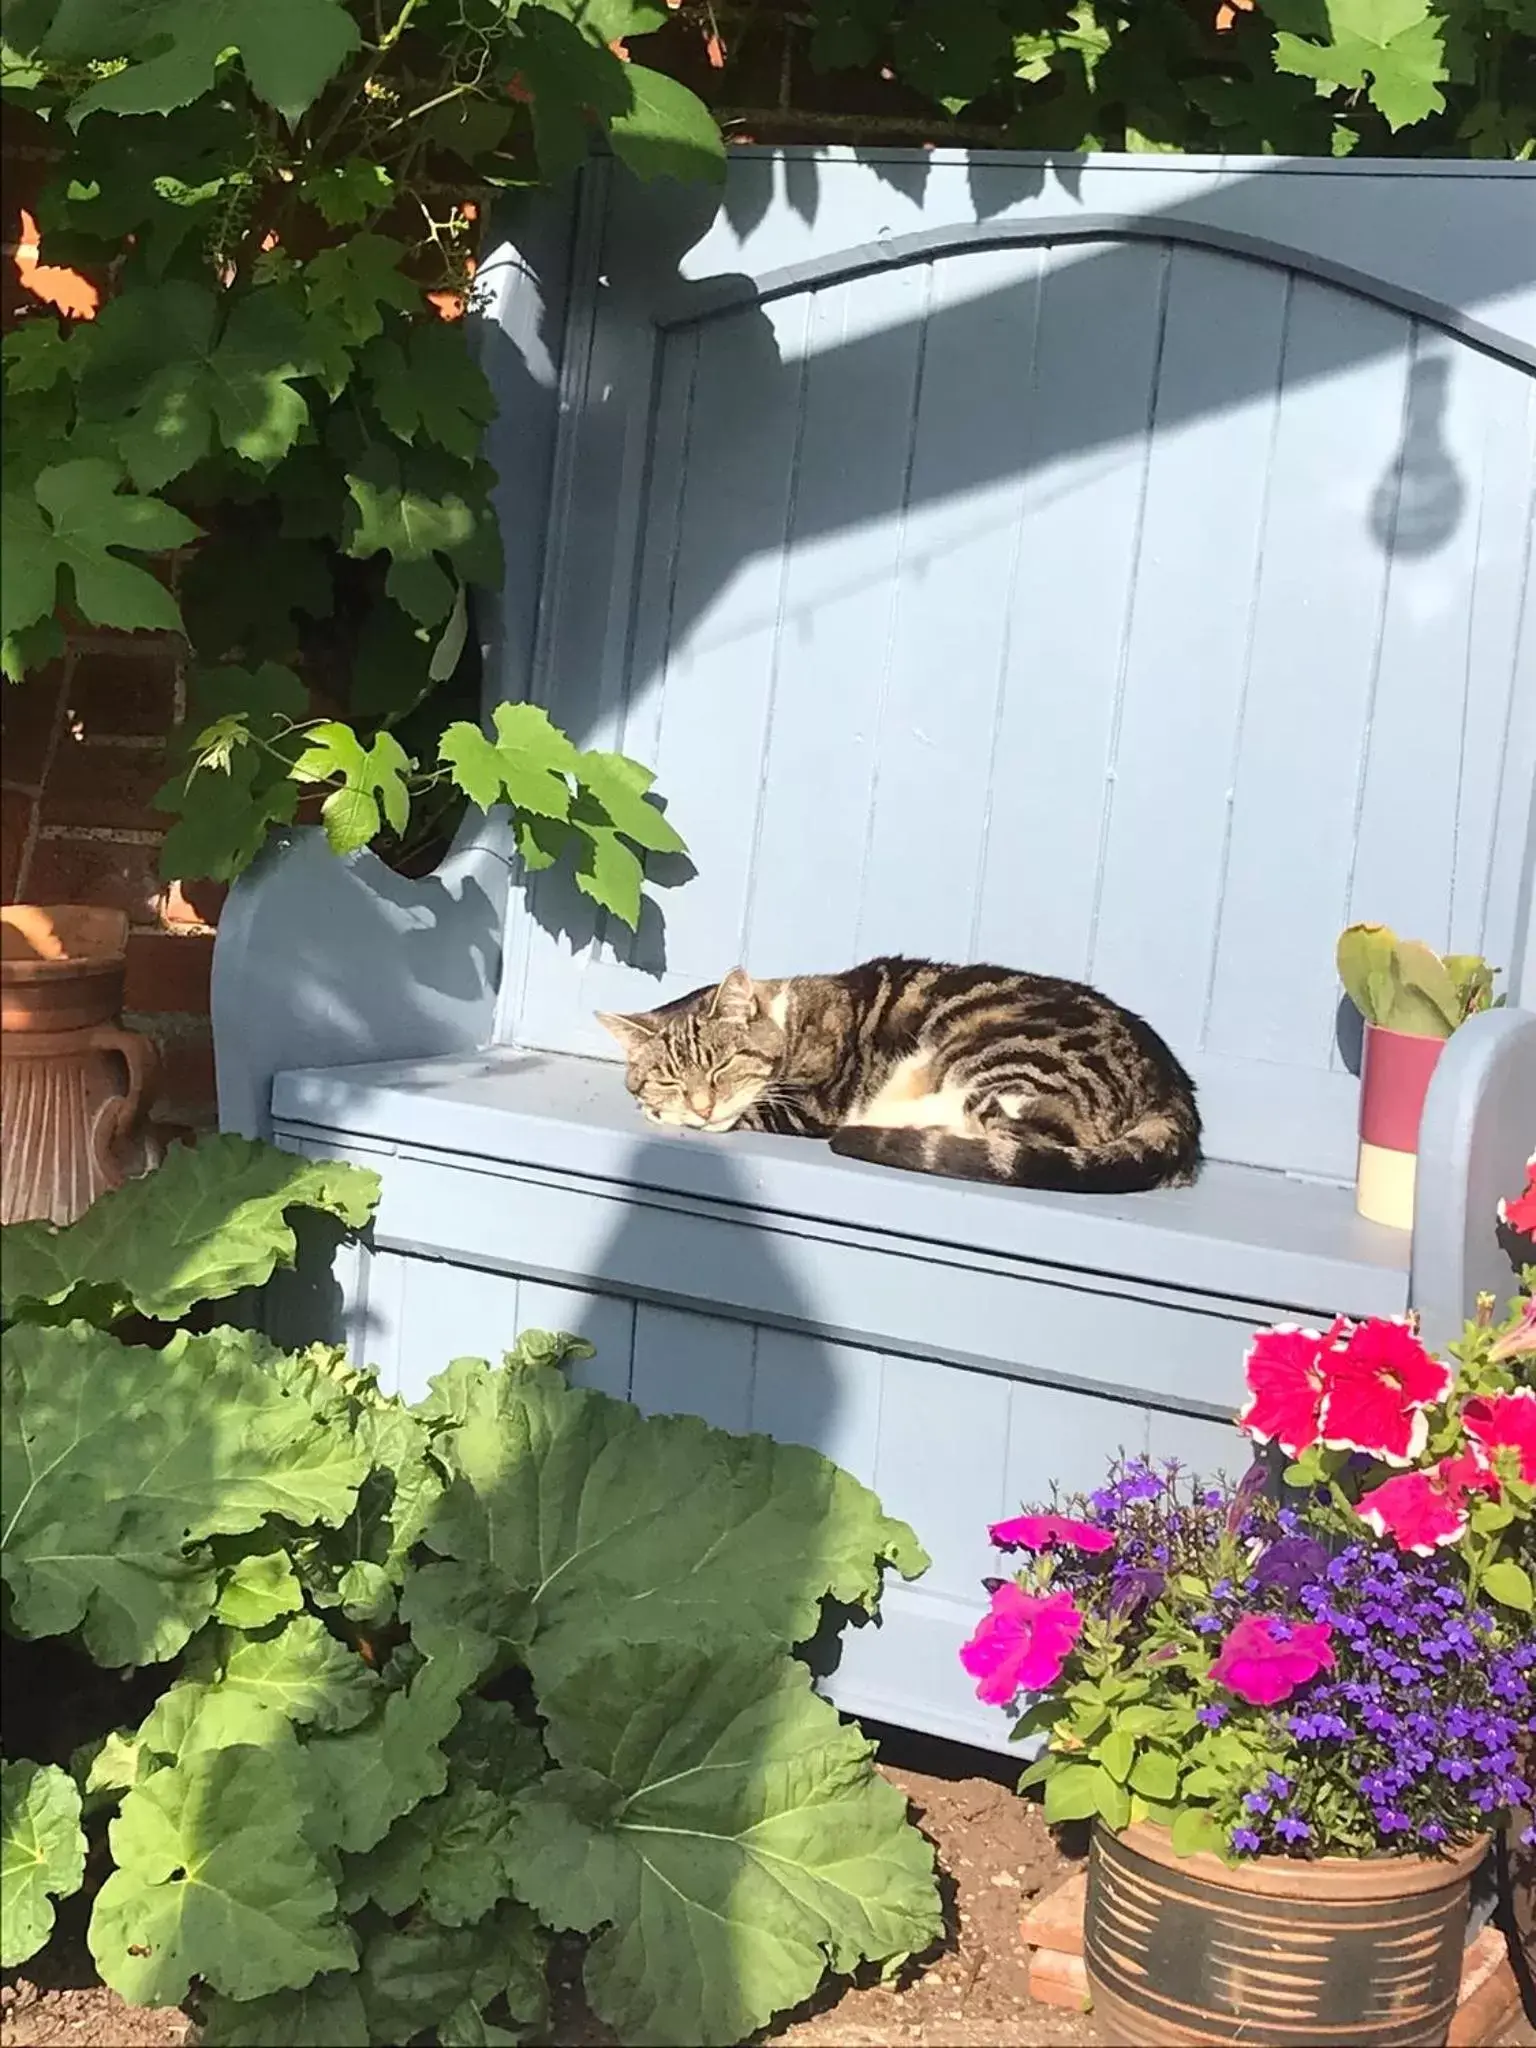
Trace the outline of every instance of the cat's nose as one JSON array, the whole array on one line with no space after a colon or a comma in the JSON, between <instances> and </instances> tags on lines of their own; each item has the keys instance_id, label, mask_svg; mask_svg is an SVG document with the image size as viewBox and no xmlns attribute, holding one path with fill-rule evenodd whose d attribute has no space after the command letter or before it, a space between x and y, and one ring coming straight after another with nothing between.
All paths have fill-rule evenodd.
<instances>
[{"instance_id":1,"label":"cat's nose","mask_svg":"<svg viewBox=\"0 0 1536 2048\"><path fill-rule=\"evenodd\" d=\"M702 1118L708 1119L712 1113L714 1105L712 1092L704 1088L695 1088L689 1092L690 1107Z\"/></svg>"}]
</instances>

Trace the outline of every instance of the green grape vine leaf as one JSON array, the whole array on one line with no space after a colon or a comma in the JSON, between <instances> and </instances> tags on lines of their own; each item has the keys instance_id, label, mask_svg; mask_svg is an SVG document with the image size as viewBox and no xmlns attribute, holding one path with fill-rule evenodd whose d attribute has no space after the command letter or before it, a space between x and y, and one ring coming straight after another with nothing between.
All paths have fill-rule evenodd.
<instances>
[{"instance_id":1,"label":"green grape vine leaf","mask_svg":"<svg viewBox=\"0 0 1536 2048\"><path fill-rule=\"evenodd\" d=\"M359 46L359 29L340 0L138 0L130 7L121 0L72 0L41 47L45 55L68 60L131 60L88 86L70 106L69 120L76 127L91 113L162 114L190 104L213 88L225 54L236 51L255 96L295 124Z\"/></svg>"},{"instance_id":2,"label":"green grape vine leaf","mask_svg":"<svg viewBox=\"0 0 1536 2048\"><path fill-rule=\"evenodd\" d=\"M151 555L182 546L199 531L189 518L155 498L120 493L121 473L113 463L97 457L84 457L42 469L31 485L6 485L0 505L0 634L10 637L44 619L60 600L60 573L66 575L73 604L93 624L131 630L179 630L180 614L170 591L147 569L120 557L119 548Z\"/></svg>"}]
</instances>

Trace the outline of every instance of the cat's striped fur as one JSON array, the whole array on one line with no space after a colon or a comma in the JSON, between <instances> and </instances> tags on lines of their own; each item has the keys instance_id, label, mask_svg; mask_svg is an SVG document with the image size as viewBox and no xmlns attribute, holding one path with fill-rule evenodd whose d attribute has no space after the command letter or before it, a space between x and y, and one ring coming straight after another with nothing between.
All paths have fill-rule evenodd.
<instances>
[{"instance_id":1,"label":"cat's striped fur","mask_svg":"<svg viewBox=\"0 0 1536 2048\"><path fill-rule=\"evenodd\" d=\"M654 1011L600 1019L626 1051L628 1086L651 1121L711 1131L745 1129L826 1138L839 1154L929 1173L1057 1190L1118 1194L1189 1183L1199 1169L1201 1128L1192 1081L1162 1039L1140 1018L1082 983L988 966L957 967L887 956L840 974L755 981L743 969Z\"/></svg>"}]
</instances>

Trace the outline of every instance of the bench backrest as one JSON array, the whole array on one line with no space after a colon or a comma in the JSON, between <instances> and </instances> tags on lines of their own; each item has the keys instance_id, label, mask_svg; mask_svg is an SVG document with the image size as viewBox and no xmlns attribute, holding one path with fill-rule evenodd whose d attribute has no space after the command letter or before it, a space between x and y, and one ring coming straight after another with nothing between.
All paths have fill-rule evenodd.
<instances>
[{"instance_id":1,"label":"bench backrest","mask_svg":"<svg viewBox=\"0 0 1536 2048\"><path fill-rule=\"evenodd\" d=\"M840 967L882 950L992 960L1090 979L1157 1023L1201 1083L1213 1156L1335 1179L1352 1171L1355 1089L1332 957L1340 927L1370 917L1528 976L1536 748L1536 578L1530 573L1536 460L1536 178L1505 166L1216 163L749 151L733 154L724 202L593 167L572 244L532 691L577 737L648 761L698 868L629 938L556 876L515 893L499 1030L516 1043L612 1057L593 1010L645 1006L746 963L762 975Z\"/></svg>"}]
</instances>

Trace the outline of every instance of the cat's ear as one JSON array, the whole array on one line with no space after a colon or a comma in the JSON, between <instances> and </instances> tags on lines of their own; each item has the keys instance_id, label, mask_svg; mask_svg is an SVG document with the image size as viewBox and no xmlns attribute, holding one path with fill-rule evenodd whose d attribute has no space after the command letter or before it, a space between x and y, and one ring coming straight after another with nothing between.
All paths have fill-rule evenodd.
<instances>
[{"instance_id":1,"label":"cat's ear","mask_svg":"<svg viewBox=\"0 0 1536 2048\"><path fill-rule=\"evenodd\" d=\"M597 1012L596 1019L628 1054L636 1052L656 1037L660 1026L654 1016L647 1013L631 1014Z\"/></svg>"},{"instance_id":2,"label":"cat's ear","mask_svg":"<svg viewBox=\"0 0 1536 2048\"><path fill-rule=\"evenodd\" d=\"M710 1003L710 1011L713 1016L728 1022L750 1022L758 1013L759 1005L754 982L744 967L736 967L731 970L716 988Z\"/></svg>"}]
</instances>

